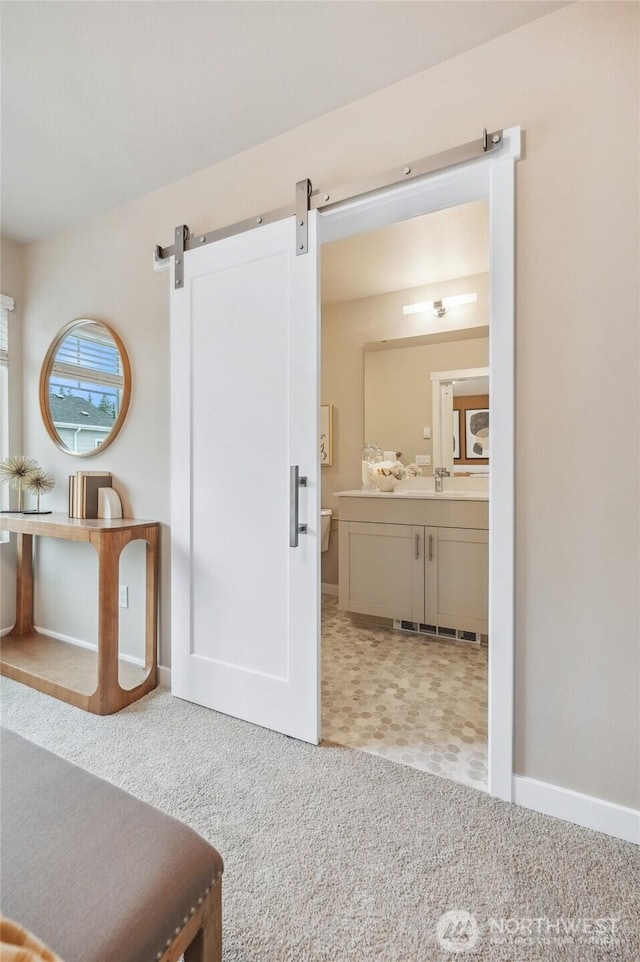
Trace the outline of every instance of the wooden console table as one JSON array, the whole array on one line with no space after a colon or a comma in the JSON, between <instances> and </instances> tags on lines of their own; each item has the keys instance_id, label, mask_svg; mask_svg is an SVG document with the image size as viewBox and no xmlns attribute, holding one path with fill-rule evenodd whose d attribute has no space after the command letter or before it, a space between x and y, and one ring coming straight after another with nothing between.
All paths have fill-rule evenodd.
<instances>
[{"instance_id":1,"label":"wooden console table","mask_svg":"<svg viewBox=\"0 0 640 962\"><path fill-rule=\"evenodd\" d=\"M157 685L157 625L159 522L128 519L108 520L83 520L55 514L36 517L13 513L0 514L0 530L17 534L16 622L10 633L1 640L0 673L92 713L103 715L115 713L152 690ZM98 652L56 639L34 629L33 600L33 536L43 536L72 541L91 542L98 554ZM137 539L146 540L146 595L145 666L140 667L119 660L118 648L119 628L119 558L124 546Z\"/></svg>"}]
</instances>

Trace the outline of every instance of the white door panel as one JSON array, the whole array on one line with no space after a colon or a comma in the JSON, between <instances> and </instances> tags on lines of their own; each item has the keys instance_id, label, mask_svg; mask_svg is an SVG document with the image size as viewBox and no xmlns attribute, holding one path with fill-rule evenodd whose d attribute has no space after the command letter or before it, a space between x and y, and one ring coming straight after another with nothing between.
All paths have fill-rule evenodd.
<instances>
[{"instance_id":1,"label":"white door panel","mask_svg":"<svg viewBox=\"0 0 640 962\"><path fill-rule=\"evenodd\" d=\"M172 296L172 691L180 697L315 743L318 739L319 592L318 553L319 508L318 475L318 316L316 218L310 215L309 254L295 257L295 221L293 217L186 253L184 287ZM297 548L289 547L290 464L298 464L309 485L300 489L300 522L308 524Z\"/></svg>"}]
</instances>

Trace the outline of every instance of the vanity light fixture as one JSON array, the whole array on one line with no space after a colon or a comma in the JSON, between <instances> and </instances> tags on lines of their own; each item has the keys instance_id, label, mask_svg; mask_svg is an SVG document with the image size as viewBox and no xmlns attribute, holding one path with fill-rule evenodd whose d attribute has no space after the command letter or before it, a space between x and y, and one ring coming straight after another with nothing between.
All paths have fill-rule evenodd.
<instances>
[{"instance_id":1,"label":"vanity light fixture","mask_svg":"<svg viewBox=\"0 0 640 962\"><path fill-rule=\"evenodd\" d=\"M437 317L443 317L449 308L477 302L477 293L468 293L470 294L455 295L438 300L419 303L403 306L403 315L431 312Z\"/></svg>"}]
</instances>

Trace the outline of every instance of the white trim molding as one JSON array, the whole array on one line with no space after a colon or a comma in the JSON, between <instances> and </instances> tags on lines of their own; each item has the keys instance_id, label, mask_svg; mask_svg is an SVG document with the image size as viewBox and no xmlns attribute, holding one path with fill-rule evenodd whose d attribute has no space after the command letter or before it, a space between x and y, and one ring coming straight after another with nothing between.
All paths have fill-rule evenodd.
<instances>
[{"instance_id":1,"label":"white trim molding","mask_svg":"<svg viewBox=\"0 0 640 962\"><path fill-rule=\"evenodd\" d=\"M640 844L640 811L611 802L527 777L515 775L513 779L513 799L515 803L529 809L573 823L636 844Z\"/></svg>"},{"instance_id":2,"label":"white trim molding","mask_svg":"<svg viewBox=\"0 0 640 962\"><path fill-rule=\"evenodd\" d=\"M329 583L321 583L321 593L337 597L339 592L338 585Z\"/></svg>"},{"instance_id":3,"label":"white trim molding","mask_svg":"<svg viewBox=\"0 0 640 962\"><path fill-rule=\"evenodd\" d=\"M489 660L488 757L489 794L507 801L512 801L514 702L515 513L514 396L515 322L515 166L521 155L521 132L519 126L504 130L502 148L483 157L447 170L321 211L319 218L322 243L341 239L434 211L481 199L488 202L490 230L490 326L491 428L489 592L489 629L491 656Z\"/></svg>"},{"instance_id":4,"label":"white trim molding","mask_svg":"<svg viewBox=\"0 0 640 962\"><path fill-rule=\"evenodd\" d=\"M164 688L171 689L171 669L165 666L159 665L158 668L158 685Z\"/></svg>"},{"instance_id":5,"label":"white trim molding","mask_svg":"<svg viewBox=\"0 0 640 962\"><path fill-rule=\"evenodd\" d=\"M47 636L74 646L97 652L98 648L97 643L89 642L58 632L53 631L49 629L34 625L34 631ZM134 656L129 655L119 652L117 657L121 660L139 667L144 667L144 660Z\"/></svg>"},{"instance_id":6,"label":"white trim molding","mask_svg":"<svg viewBox=\"0 0 640 962\"><path fill-rule=\"evenodd\" d=\"M491 305L489 349L490 358L491 426L492 443L489 488L489 523L490 539L489 562L489 633L491 648L488 677L488 769L490 794L511 801L514 748L515 628L515 256L515 163L520 158L521 146L520 128L505 132L505 152L501 160L490 167L489 211L490 215L490 301Z\"/></svg>"}]
</instances>

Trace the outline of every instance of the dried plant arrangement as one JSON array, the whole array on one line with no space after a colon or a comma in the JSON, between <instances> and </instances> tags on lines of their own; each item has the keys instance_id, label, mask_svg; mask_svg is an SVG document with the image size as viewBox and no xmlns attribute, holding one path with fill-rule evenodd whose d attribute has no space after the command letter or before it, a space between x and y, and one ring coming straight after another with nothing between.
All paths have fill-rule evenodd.
<instances>
[{"instance_id":1,"label":"dried plant arrangement","mask_svg":"<svg viewBox=\"0 0 640 962\"><path fill-rule=\"evenodd\" d=\"M42 470L36 460L22 455L7 457L0 465L0 480L18 491L18 512L23 511L23 491L26 486L27 480L34 471ZM10 511L13 509L6 509Z\"/></svg>"},{"instance_id":2,"label":"dried plant arrangement","mask_svg":"<svg viewBox=\"0 0 640 962\"><path fill-rule=\"evenodd\" d=\"M42 494L50 493L55 487L55 481L52 475L44 471L40 466L29 474L25 483L26 490L37 495L37 505L36 509L25 510L23 514L52 514L50 510L44 511L40 511L40 498Z\"/></svg>"}]
</instances>

